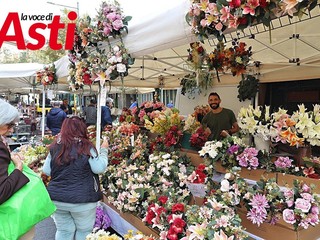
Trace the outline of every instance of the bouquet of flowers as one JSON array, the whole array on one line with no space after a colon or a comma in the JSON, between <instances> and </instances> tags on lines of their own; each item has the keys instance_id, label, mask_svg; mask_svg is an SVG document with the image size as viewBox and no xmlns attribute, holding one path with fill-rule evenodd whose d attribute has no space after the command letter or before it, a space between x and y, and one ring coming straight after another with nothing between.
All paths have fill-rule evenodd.
<instances>
[{"instance_id":1,"label":"bouquet of flowers","mask_svg":"<svg viewBox=\"0 0 320 240\"><path fill-rule=\"evenodd\" d=\"M272 121L270 113L270 106L258 106L255 108L251 105L250 104L248 108L242 107L239 112L238 117L238 123L240 128L244 133L248 133L254 136L260 136L264 139L266 140L270 139L270 129L272 125Z\"/></svg>"},{"instance_id":2,"label":"bouquet of flowers","mask_svg":"<svg viewBox=\"0 0 320 240\"><path fill-rule=\"evenodd\" d=\"M203 147L205 143L208 139L211 133L211 130L207 127L203 127L205 126L200 125L192 135L191 134L190 141L190 145L196 147Z\"/></svg>"},{"instance_id":3,"label":"bouquet of flowers","mask_svg":"<svg viewBox=\"0 0 320 240\"><path fill-rule=\"evenodd\" d=\"M138 231L134 232L133 230L128 230L128 233L124 235L124 240L157 240L152 236L145 236L142 232Z\"/></svg>"},{"instance_id":4,"label":"bouquet of flowers","mask_svg":"<svg viewBox=\"0 0 320 240\"><path fill-rule=\"evenodd\" d=\"M217 200L215 196L211 196L203 206L191 205L187 206L186 214L186 224L187 222L186 231L186 236L181 240L187 240L198 239L209 240L232 239L237 240L246 239L247 235L242 231L244 230L241 225L241 220L235 209L224 203Z\"/></svg>"},{"instance_id":5,"label":"bouquet of flowers","mask_svg":"<svg viewBox=\"0 0 320 240\"><path fill-rule=\"evenodd\" d=\"M168 108L163 111L159 112L158 117L154 118L152 122L146 119L145 122L145 127L153 133L155 133L159 134L163 138L164 142L165 145L169 147L177 144L182 135L183 125L183 117L179 115L179 111L175 109L172 109Z\"/></svg>"},{"instance_id":6,"label":"bouquet of flowers","mask_svg":"<svg viewBox=\"0 0 320 240\"><path fill-rule=\"evenodd\" d=\"M118 131L122 134L129 136L131 136L139 132L140 129L139 126L133 123L124 122L118 127Z\"/></svg>"},{"instance_id":7,"label":"bouquet of flowers","mask_svg":"<svg viewBox=\"0 0 320 240\"><path fill-rule=\"evenodd\" d=\"M201 123L202 120L205 115L209 112L210 112L211 109L209 105L199 105L194 108L194 113L191 115L194 115L197 120L197 121Z\"/></svg>"},{"instance_id":8,"label":"bouquet of flowers","mask_svg":"<svg viewBox=\"0 0 320 240\"><path fill-rule=\"evenodd\" d=\"M191 134L195 132L197 128L201 125L200 123L195 116L189 114L187 118L184 122L183 132L189 133Z\"/></svg>"},{"instance_id":9,"label":"bouquet of flowers","mask_svg":"<svg viewBox=\"0 0 320 240\"><path fill-rule=\"evenodd\" d=\"M88 235L87 235L85 240L101 240L99 239L108 240L121 240L123 239L115 234L111 234L111 233L106 231L102 229L93 229L92 233L91 233Z\"/></svg>"},{"instance_id":10,"label":"bouquet of flowers","mask_svg":"<svg viewBox=\"0 0 320 240\"><path fill-rule=\"evenodd\" d=\"M255 184L249 187L247 192L243 198L245 206L248 210L247 217L253 224L259 225L265 222L269 222L271 224L276 224L279 220L281 216L283 209L284 201L284 197L283 193L280 188L277 184L275 179L270 179L266 180L262 179Z\"/></svg>"},{"instance_id":11,"label":"bouquet of flowers","mask_svg":"<svg viewBox=\"0 0 320 240\"><path fill-rule=\"evenodd\" d=\"M294 183L293 189L286 189L284 192L284 200L285 204L282 215L284 221L288 223L293 225L295 230L296 230L300 227L307 229L310 225L313 226L317 225L319 222L319 208L320 200L318 196L312 192L312 188L300 181L294 180L293 185Z\"/></svg>"},{"instance_id":12,"label":"bouquet of flowers","mask_svg":"<svg viewBox=\"0 0 320 240\"><path fill-rule=\"evenodd\" d=\"M229 136L231 137L227 137L220 141L207 141L200 151L199 150L199 155L202 156L207 157L206 160L208 166L210 166L214 167L216 161L220 160L223 166L227 168L231 168L234 166L238 166L238 163L236 159L237 155L242 151L241 149L245 147L245 146L241 139L235 136Z\"/></svg>"},{"instance_id":13,"label":"bouquet of flowers","mask_svg":"<svg viewBox=\"0 0 320 240\"><path fill-rule=\"evenodd\" d=\"M43 85L50 85L58 83L58 79L56 75L56 69L54 64L50 64L52 65L45 66L43 69L36 72L36 79L37 83L39 83Z\"/></svg>"},{"instance_id":14,"label":"bouquet of flowers","mask_svg":"<svg viewBox=\"0 0 320 240\"><path fill-rule=\"evenodd\" d=\"M160 230L160 240L164 240L169 239L169 240L180 239L185 235L185 228L187 224L185 220L184 212L185 212L186 203L184 198L178 197L174 192L169 196L163 195L158 197L156 201L148 205L148 209L147 210L146 215L143 219L148 225L152 225L152 228L156 228Z\"/></svg>"},{"instance_id":15,"label":"bouquet of flowers","mask_svg":"<svg viewBox=\"0 0 320 240\"><path fill-rule=\"evenodd\" d=\"M101 4L99 11L98 9L98 14L95 19L97 23L95 35L91 37L95 39L96 43L98 41L108 40L109 36L113 36L115 38L120 35L121 35L121 31L124 30L128 31L127 28L128 22L133 18L130 16L124 16L121 8L119 4L115 0L115 4L110 4L104 1Z\"/></svg>"},{"instance_id":16,"label":"bouquet of flowers","mask_svg":"<svg viewBox=\"0 0 320 240\"><path fill-rule=\"evenodd\" d=\"M254 2L247 0L243 2L237 1L224 1L220 0L216 1L208 0L210 1L191 0L191 5L186 17L187 22L191 25L192 31L202 42L204 38L208 38L212 34L220 40L223 40L223 31L228 28L243 29L258 23L262 23L269 28L272 19L287 14L291 17L294 16L302 17L304 12L311 10L317 5L315 0L309 0L305 2L298 2L298 1L291 3L278 0L271 2L266 1Z\"/></svg>"},{"instance_id":17,"label":"bouquet of flowers","mask_svg":"<svg viewBox=\"0 0 320 240\"><path fill-rule=\"evenodd\" d=\"M240 177L239 173L241 169L238 167L234 167L230 169L229 169L227 173L224 176L219 185L219 188L215 191L213 191L213 194L218 202L222 203L230 207L234 207L239 205L241 200L243 196L247 191L248 185L246 181L242 178Z\"/></svg>"},{"instance_id":18,"label":"bouquet of flowers","mask_svg":"<svg viewBox=\"0 0 320 240\"><path fill-rule=\"evenodd\" d=\"M256 149L252 147L248 147L244 149L243 152L238 155L237 154L236 160L238 161L239 165L239 166L247 168L250 170L251 169L257 169L259 165L259 161L258 156L259 150Z\"/></svg>"},{"instance_id":19,"label":"bouquet of flowers","mask_svg":"<svg viewBox=\"0 0 320 240\"><path fill-rule=\"evenodd\" d=\"M316 104L313 110L308 112L303 103L302 105L298 105L299 110L295 111L290 117L286 110L279 108L279 110L273 113L273 125L271 130L272 134L272 138L277 142L281 141L283 143L289 143L290 146L296 146L296 147L309 145L316 146L320 146L320 132L318 129L320 125L320 105Z\"/></svg>"},{"instance_id":20,"label":"bouquet of flowers","mask_svg":"<svg viewBox=\"0 0 320 240\"><path fill-rule=\"evenodd\" d=\"M131 110L132 109L124 108L123 107L122 112L119 118L119 122L122 123L122 122L135 123L136 121L134 114Z\"/></svg>"},{"instance_id":21,"label":"bouquet of flowers","mask_svg":"<svg viewBox=\"0 0 320 240\"><path fill-rule=\"evenodd\" d=\"M101 203L97 205L96 212L96 218L94 226L94 228L98 229L102 229L107 230L111 225L111 220L107 213L104 209L102 204Z\"/></svg>"}]
</instances>

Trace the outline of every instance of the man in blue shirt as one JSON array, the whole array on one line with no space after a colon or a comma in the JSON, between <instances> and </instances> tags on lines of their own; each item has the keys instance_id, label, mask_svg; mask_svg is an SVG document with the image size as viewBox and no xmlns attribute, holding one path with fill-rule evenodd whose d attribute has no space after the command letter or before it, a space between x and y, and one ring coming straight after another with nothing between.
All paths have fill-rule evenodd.
<instances>
[{"instance_id":1,"label":"man in blue shirt","mask_svg":"<svg viewBox=\"0 0 320 240\"><path fill-rule=\"evenodd\" d=\"M102 106L101 109L101 128L102 130L108 125L112 126L112 123L111 110L113 106L113 99L108 97L106 100L106 106Z\"/></svg>"},{"instance_id":2,"label":"man in blue shirt","mask_svg":"<svg viewBox=\"0 0 320 240\"><path fill-rule=\"evenodd\" d=\"M129 108L130 109L131 109L138 106L137 101L133 99L131 99L131 104Z\"/></svg>"}]
</instances>

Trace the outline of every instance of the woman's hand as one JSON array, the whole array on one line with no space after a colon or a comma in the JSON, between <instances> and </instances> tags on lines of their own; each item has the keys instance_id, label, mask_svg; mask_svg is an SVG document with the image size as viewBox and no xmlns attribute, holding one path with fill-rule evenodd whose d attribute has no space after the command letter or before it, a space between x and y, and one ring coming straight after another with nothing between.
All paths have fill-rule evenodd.
<instances>
[{"instance_id":1,"label":"woman's hand","mask_svg":"<svg viewBox=\"0 0 320 240\"><path fill-rule=\"evenodd\" d=\"M15 168L21 171L22 171L23 165L23 161L24 157L19 153L11 153L11 158L15 166Z\"/></svg>"},{"instance_id":2,"label":"woman's hand","mask_svg":"<svg viewBox=\"0 0 320 240\"><path fill-rule=\"evenodd\" d=\"M107 148L105 149L109 148L109 138L108 137L104 137L103 140L102 145L101 143L101 148Z\"/></svg>"}]
</instances>

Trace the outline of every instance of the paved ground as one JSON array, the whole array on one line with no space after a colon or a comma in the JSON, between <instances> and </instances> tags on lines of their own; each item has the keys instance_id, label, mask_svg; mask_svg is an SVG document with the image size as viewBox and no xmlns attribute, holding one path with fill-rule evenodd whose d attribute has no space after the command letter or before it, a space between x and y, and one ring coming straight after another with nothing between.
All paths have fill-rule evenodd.
<instances>
[{"instance_id":1,"label":"paved ground","mask_svg":"<svg viewBox=\"0 0 320 240\"><path fill-rule=\"evenodd\" d=\"M56 228L53 219L50 217L38 223L35 227L35 237L32 239L35 240L55 240L55 236Z\"/></svg>"}]
</instances>

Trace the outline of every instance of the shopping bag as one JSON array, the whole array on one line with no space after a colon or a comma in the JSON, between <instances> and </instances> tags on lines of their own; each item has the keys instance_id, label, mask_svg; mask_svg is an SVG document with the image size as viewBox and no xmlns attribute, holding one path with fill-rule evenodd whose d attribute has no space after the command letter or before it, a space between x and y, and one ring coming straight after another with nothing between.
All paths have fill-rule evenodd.
<instances>
[{"instance_id":1,"label":"shopping bag","mask_svg":"<svg viewBox=\"0 0 320 240\"><path fill-rule=\"evenodd\" d=\"M11 240L16 240L31 229L35 224L50 216L56 209L40 177L28 167L24 165L23 168L23 173L28 177L30 181L5 202L0 205L0 239ZM13 163L10 163L8 170L9 174L13 171L15 167Z\"/></svg>"}]
</instances>

